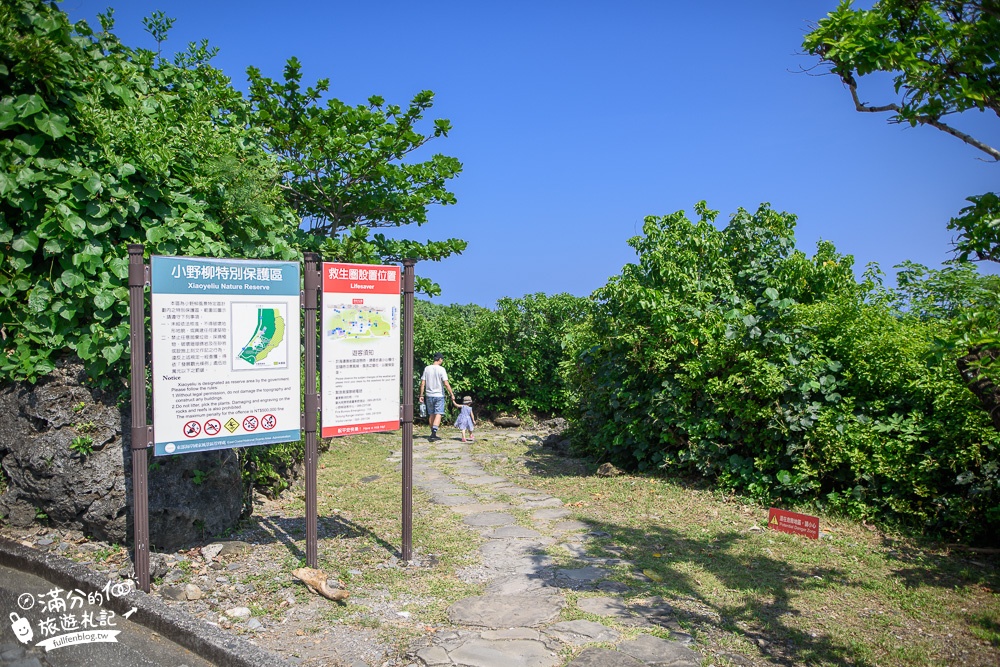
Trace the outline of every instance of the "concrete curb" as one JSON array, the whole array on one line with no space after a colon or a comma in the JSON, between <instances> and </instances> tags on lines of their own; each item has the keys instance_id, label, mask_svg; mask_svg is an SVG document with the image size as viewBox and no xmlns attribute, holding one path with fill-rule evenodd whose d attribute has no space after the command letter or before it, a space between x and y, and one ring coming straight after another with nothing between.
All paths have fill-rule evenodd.
<instances>
[{"instance_id":1,"label":"concrete curb","mask_svg":"<svg viewBox=\"0 0 1000 667\"><path fill-rule=\"evenodd\" d=\"M168 606L156 598L138 589L129 594L118 598L112 597L102 605L120 615L135 606L140 613L135 614L135 622L155 632L220 667L291 667L281 657ZM101 591L109 580L79 564L57 555L40 552L0 536L0 565L38 576L68 590L79 588L86 591Z\"/></svg>"}]
</instances>

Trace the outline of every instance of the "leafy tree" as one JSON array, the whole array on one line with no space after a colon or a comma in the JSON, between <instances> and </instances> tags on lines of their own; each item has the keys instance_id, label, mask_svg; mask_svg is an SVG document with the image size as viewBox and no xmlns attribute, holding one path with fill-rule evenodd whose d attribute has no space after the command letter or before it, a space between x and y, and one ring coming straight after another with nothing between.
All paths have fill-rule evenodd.
<instances>
[{"instance_id":1,"label":"leafy tree","mask_svg":"<svg viewBox=\"0 0 1000 667\"><path fill-rule=\"evenodd\" d=\"M281 186L291 207L296 211L312 238L306 243L329 259L358 262L398 261L405 257L436 261L464 250L467 243L458 239L425 243L387 238L383 233L371 234L370 230L427 223L427 206L455 204L455 196L446 189L447 181L461 173L459 160L438 154L423 162L410 162L406 160L433 139L447 136L451 128L448 120L436 119L430 132L423 135L416 127L433 104L433 95L429 90L418 93L406 108L385 102L379 95L370 97L367 105L350 106L335 98L322 102L330 81L324 78L303 90L301 63L292 57L285 66L283 83L263 76L257 68L249 67L250 97L254 112L251 122L265 130L267 148L279 159L282 173ZM434 293L440 291L430 281L420 280L419 290Z\"/></svg>"},{"instance_id":2,"label":"leafy tree","mask_svg":"<svg viewBox=\"0 0 1000 667\"><path fill-rule=\"evenodd\" d=\"M153 51L124 47L112 33L112 15L102 16L102 32L95 34L85 22L71 26L65 14L43 0L21 0L0 4L0 350L0 377L34 379L50 371L57 356L69 350L85 362L92 377L105 383L125 375L127 352L127 243L142 242L152 254L293 258L296 252L290 242L296 226L276 185L278 173L272 158L261 148L261 135L248 126L249 108L221 73L207 64L212 55L205 45L193 45L173 62L163 61ZM155 17L146 27L161 37L166 25Z\"/></svg>"},{"instance_id":3,"label":"leafy tree","mask_svg":"<svg viewBox=\"0 0 1000 667\"><path fill-rule=\"evenodd\" d=\"M1000 74L995 63L1000 62L1000 6L993 0L879 0L869 10L854 9L850 0L845 0L804 37L804 48L823 62L847 85L858 112L889 113L889 122L931 126L947 133L989 156L994 161L1000 160L1000 148L955 127L949 117L975 110L1000 115ZM956 248L959 258L1000 261L1000 201L994 192L968 198L972 204L950 221L949 228L959 231ZM859 78L878 72L892 74L896 100L873 104L863 102L859 94Z\"/></svg>"},{"instance_id":4,"label":"leafy tree","mask_svg":"<svg viewBox=\"0 0 1000 667\"><path fill-rule=\"evenodd\" d=\"M955 326L941 314L957 300L966 302L983 294L961 274L927 277L914 265L902 291L915 311L907 314L896 309L897 296L880 285L878 271L870 268L861 284L854 278L852 257L839 255L830 243L821 242L811 258L794 249L794 217L763 206L754 212L739 210L723 230L715 225L717 214L700 202L694 222L681 213L646 219L642 235L629 241L639 257L595 293L587 332L571 329L575 363L562 365L577 402L569 404L578 446L597 457L648 470L659 468L706 477L725 489L739 490L762 499L812 503L858 517L874 517L924 526L930 532L974 537L991 535L1000 523L997 457L1000 439L965 388L954 365L938 353L937 341Z\"/></svg>"}]
</instances>

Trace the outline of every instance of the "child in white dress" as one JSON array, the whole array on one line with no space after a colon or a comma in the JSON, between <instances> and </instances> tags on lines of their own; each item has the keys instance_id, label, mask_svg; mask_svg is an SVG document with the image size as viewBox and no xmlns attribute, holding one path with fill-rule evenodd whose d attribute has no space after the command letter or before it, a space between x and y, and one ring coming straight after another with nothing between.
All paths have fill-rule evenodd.
<instances>
[{"instance_id":1,"label":"child in white dress","mask_svg":"<svg viewBox=\"0 0 1000 667\"><path fill-rule=\"evenodd\" d=\"M455 427L462 430L462 442L467 442L467 432L468 434L468 441L474 441L473 433L475 426L475 419L472 410L472 400L471 396L464 396L461 406L452 398L454 406L460 408L460 413L455 422Z\"/></svg>"}]
</instances>

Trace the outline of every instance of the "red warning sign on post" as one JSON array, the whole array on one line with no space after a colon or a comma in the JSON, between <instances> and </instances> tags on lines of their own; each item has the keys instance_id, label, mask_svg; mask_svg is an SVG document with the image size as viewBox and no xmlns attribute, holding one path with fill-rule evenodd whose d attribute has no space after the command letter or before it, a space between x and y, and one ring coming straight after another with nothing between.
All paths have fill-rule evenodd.
<instances>
[{"instance_id":1,"label":"red warning sign on post","mask_svg":"<svg viewBox=\"0 0 1000 667\"><path fill-rule=\"evenodd\" d=\"M783 532L805 536L814 539L819 539L819 518L771 507L769 511L768 524L769 528Z\"/></svg>"}]
</instances>

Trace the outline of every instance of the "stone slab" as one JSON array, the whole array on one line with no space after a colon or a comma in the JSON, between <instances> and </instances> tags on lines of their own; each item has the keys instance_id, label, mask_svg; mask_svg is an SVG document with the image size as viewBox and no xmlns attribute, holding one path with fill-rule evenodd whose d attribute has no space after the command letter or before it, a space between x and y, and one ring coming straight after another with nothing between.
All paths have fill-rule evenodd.
<instances>
[{"instance_id":1,"label":"stone slab","mask_svg":"<svg viewBox=\"0 0 1000 667\"><path fill-rule=\"evenodd\" d=\"M563 661L541 642L529 640L491 641L478 638L467 642L449 654L454 664L466 667L554 667Z\"/></svg>"},{"instance_id":2,"label":"stone slab","mask_svg":"<svg viewBox=\"0 0 1000 667\"><path fill-rule=\"evenodd\" d=\"M634 640L625 642L617 646L619 650L653 667L701 667L701 655L677 642L665 640L649 635L642 635Z\"/></svg>"},{"instance_id":3,"label":"stone slab","mask_svg":"<svg viewBox=\"0 0 1000 667\"><path fill-rule=\"evenodd\" d=\"M557 623L547 628L546 633L572 645L578 646L592 642L603 642L612 643L618 640L620 634L615 630L596 622L584 620L576 620L565 622Z\"/></svg>"},{"instance_id":4,"label":"stone slab","mask_svg":"<svg viewBox=\"0 0 1000 667\"><path fill-rule=\"evenodd\" d=\"M607 571L601 568L592 566L573 569L560 569L555 572L556 577L568 580L575 583L592 583L604 578L608 575Z\"/></svg>"},{"instance_id":5,"label":"stone slab","mask_svg":"<svg viewBox=\"0 0 1000 667\"><path fill-rule=\"evenodd\" d=\"M547 498L549 499L535 501L529 500L525 500L521 504L521 506L527 509L542 508L555 508L563 506L563 501L557 498Z\"/></svg>"},{"instance_id":6,"label":"stone slab","mask_svg":"<svg viewBox=\"0 0 1000 667\"><path fill-rule=\"evenodd\" d=\"M644 663L626 654L617 651L599 648L588 648L583 651L572 661L566 667L647 667Z\"/></svg>"},{"instance_id":7,"label":"stone slab","mask_svg":"<svg viewBox=\"0 0 1000 667\"><path fill-rule=\"evenodd\" d=\"M507 481L505 478L491 475L478 475L480 476L468 477L460 477L459 480L460 481L471 486L478 486L494 484Z\"/></svg>"},{"instance_id":8,"label":"stone slab","mask_svg":"<svg viewBox=\"0 0 1000 667\"><path fill-rule=\"evenodd\" d=\"M468 515L509 509L509 505L501 503L473 503L466 505L460 505L452 506L453 511L463 515Z\"/></svg>"},{"instance_id":9,"label":"stone slab","mask_svg":"<svg viewBox=\"0 0 1000 667\"><path fill-rule=\"evenodd\" d=\"M437 504L453 507L463 505L475 504L475 498L469 496L455 495L435 495L430 499Z\"/></svg>"},{"instance_id":10,"label":"stone slab","mask_svg":"<svg viewBox=\"0 0 1000 667\"><path fill-rule=\"evenodd\" d=\"M562 519L571 515L570 511L566 509L558 509L551 508L547 509L543 509L533 512L533 517L537 520L548 521L553 520Z\"/></svg>"},{"instance_id":11,"label":"stone slab","mask_svg":"<svg viewBox=\"0 0 1000 667\"><path fill-rule=\"evenodd\" d=\"M448 618L454 623L472 625L490 628L533 627L552 620L558 615L563 601L559 596L539 596L517 595L505 596L491 595L469 597L453 603L448 610Z\"/></svg>"},{"instance_id":12,"label":"stone slab","mask_svg":"<svg viewBox=\"0 0 1000 667\"><path fill-rule=\"evenodd\" d=\"M542 535L534 530L522 526L512 525L508 525L498 528L484 536L490 539L523 539L538 538Z\"/></svg>"},{"instance_id":13,"label":"stone slab","mask_svg":"<svg viewBox=\"0 0 1000 667\"><path fill-rule=\"evenodd\" d=\"M472 526L501 526L513 524L517 521L512 515L498 512L485 512L483 513L473 514L466 516L463 520L465 524Z\"/></svg>"},{"instance_id":14,"label":"stone slab","mask_svg":"<svg viewBox=\"0 0 1000 667\"><path fill-rule=\"evenodd\" d=\"M560 521L553 526L553 531L564 532L587 530L589 529L589 525L583 522L576 520L569 520L565 521Z\"/></svg>"}]
</instances>

